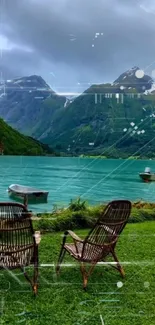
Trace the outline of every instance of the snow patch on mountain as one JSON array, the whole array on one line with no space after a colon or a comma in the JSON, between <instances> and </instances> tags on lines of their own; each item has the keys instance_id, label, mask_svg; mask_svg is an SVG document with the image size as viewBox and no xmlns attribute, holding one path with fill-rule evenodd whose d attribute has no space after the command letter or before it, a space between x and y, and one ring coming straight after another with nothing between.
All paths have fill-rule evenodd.
<instances>
[{"instance_id":1,"label":"snow patch on mountain","mask_svg":"<svg viewBox=\"0 0 155 325\"><path fill-rule=\"evenodd\" d=\"M152 93L152 92L155 93L155 83L153 83L151 89L145 91L144 94L147 94L145 95Z\"/></svg>"}]
</instances>

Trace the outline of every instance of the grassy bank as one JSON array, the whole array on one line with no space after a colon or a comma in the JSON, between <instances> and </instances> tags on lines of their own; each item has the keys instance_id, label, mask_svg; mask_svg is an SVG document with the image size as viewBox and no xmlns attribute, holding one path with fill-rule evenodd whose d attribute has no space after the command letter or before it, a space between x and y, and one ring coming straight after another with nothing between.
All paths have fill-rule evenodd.
<instances>
[{"instance_id":1,"label":"grassy bank","mask_svg":"<svg viewBox=\"0 0 155 325\"><path fill-rule=\"evenodd\" d=\"M68 229L72 230L76 229L80 229L89 228L93 226L96 221L103 213L105 205L94 206L90 206L84 201L79 200L72 201L67 209L64 208L60 209L55 208L53 212L46 214L39 214L34 217L34 225L36 230L41 230L42 232L51 231L49 232L62 231ZM139 201L132 204L132 210L128 223L135 223L152 220L155 220L155 203L148 203Z\"/></svg>"},{"instance_id":2,"label":"grassy bank","mask_svg":"<svg viewBox=\"0 0 155 325\"><path fill-rule=\"evenodd\" d=\"M154 294L155 290L155 265L153 264L155 259L155 222L147 222L136 224L128 224L120 237L117 248L117 253L120 261L125 263L124 268L127 276L122 280L119 273L108 266L96 266L88 284L88 292L82 291L82 282L79 267L72 258L66 255L64 263L73 263L72 266L63 265L59 278L56 277L54 266L56 264L59 253L62 233L56 233L43 235L39 249L40 269L38 298L34 299L29 285L20 272L13 271L17 278L13 278L7 271L1 272L0 283L1 281L1 323L14 325L18 323L32 325L44 325L48 324L61 325L93 325L98 324L113 325L153 325L155 322L155 313L154 308L155 298ZM87 230L75 231L82 237L86 235ZM17 280L21 281L20 284Z\"/></svg>"}]
</instances>

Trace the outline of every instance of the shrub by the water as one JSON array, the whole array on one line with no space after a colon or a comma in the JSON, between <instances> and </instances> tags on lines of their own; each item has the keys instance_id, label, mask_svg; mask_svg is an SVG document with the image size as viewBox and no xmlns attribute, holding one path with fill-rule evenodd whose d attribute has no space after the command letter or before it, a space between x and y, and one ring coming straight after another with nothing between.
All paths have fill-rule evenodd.
<instances>
[{"instance_id":1,"label":"shrub by the water","mask_svg":"<svg viewBox=\"0 0 155 325\"><path fill-rule=\"evenodd\" d=\"M81 201L81 200L79 197L78 199L73 201L72 199L69 205L69 210L74 211L81 211L86 210L86 201Z\"/></svg>"},{"instance_id":2,"label":"shrub by the water","mask_svg":"<svg viewBox=\"0 0 155 325\"><path fill-rule=\"evenodd\" d=\"M94 225L97 220L103 213L105 205L93 206L88 206L85 201L81 202L79 199L76 201L72 201L67 209L63 209L57 210L56 209L51 213L38 215L33 222L34 222L34 226L36 230L38 229L44 232L48 231L49 232L64 231L68 229L72 230L86 228L90 228ZM135 223L142 222L150 220L155 220L155 203L144 203L146 202L141 203L137 202L132 204L132 211L128 223Z\"/></svg>"}]
</instances>

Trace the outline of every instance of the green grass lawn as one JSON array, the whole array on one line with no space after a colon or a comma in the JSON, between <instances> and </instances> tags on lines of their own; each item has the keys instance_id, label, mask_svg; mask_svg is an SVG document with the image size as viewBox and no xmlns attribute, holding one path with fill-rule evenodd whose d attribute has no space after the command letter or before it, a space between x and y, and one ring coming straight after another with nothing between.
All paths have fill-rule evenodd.
<instances>
[{"instance_id":1,"label":"green grass lawn","mask_svg":"<svg viewBox=\"0 0 155 325\"><path fill-rule=\"evenodd\" d=\"M32 324L43 325L47 324L62 325L123 325L146 325L155 324L155 222L152 221L148 222L127 225L119 240L116 251L120 261L128 263L124 267L127 276L123 280L118 272L109 266L97 266L89 280L87 293L82 290L82 282L79 267L72 258L66 255L64 263L75 263L71 266L63 266L59 278L56 277L53 265L57 261L61 240L61 233L54 233L43 235L40 245L40 283L38 295L36 299L33 296L29 287L22 274L17 271L13 271L14 278L5 271L0 271L1 291L1 324ZM81 230L76 231L81 237L85 235L87 231ZM120 280L123 284L121 288L117 287ZM19 284L17 280L22 282Z\"/></svg>"}]
</instances>

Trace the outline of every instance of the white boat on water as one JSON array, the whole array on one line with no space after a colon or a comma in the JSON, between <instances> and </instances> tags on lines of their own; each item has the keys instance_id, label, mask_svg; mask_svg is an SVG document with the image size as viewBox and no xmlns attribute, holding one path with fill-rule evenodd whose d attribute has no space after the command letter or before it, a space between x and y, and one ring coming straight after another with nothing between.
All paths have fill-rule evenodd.
<instances>
[{"instance_id":1,"label":"white boat on water","mask_svg":"<svg viewBox=\"0 0 155 325\"><path fill-rule=\"evenodd\" d=\"M146 182L155 181L155 173L152 173L150 168L148 167L146 167L144 172L139 174L140 178L144 181Z\"/></svg>"},{"instance_id":2,"label":"white boat on water","mask_svg":"<svg viewBox=\"0 0 155 325\"><path fill-rule=\"evenodd\" d=\"M46 203L47 201L48 196L49 192L47 191L40 190L32 187L20 185L18 184L13 184L8 187L8 193L10 197L11 198L17 200L26 200L27 202L36 203Z\"/></svg>"}]
</instances>

